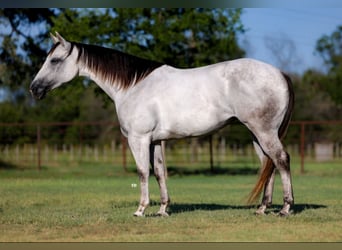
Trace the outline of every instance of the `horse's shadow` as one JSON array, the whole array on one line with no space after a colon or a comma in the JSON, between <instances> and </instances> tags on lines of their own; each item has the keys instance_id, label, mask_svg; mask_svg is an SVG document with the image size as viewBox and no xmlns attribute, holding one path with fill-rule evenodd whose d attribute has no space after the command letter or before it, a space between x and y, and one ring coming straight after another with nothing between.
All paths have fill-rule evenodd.
<instances>
[{"instance_id":1,"label":"horse's shadow","mask_svg":"<svg viewBox=\"0 0 342 250\"><path fill-rule=\"evenodd\" d=\"M205 210L209 211L220 210L247 210L254 209L257 207L253 205L225 205L210 203L211 204L206 203L196 204L187 204L181 203L183 204L174 203L176 204L170 204L169 208L168 210L170 214L176 214L190 212L198 210ZM293 214L299 214L306 210L310 210L326 208L328 207L324 205L314 204L294 204L291 209ZM267 213L278 213L282 209L282 205L272 205L267 211Z\"/></svg>"},{"instance_id":2,"label":"horse's shadow","mask_svg":"<svg viewBox=\"0 0 342 250\"><path fill-rule=\"evenodd\" d=\"M184 167L167 166L168 175L171 176L181 176L202 175L210 176L219 175L255 175L259 172L257 168L245 167L232 167L226 168L218 166L214 166L212 169L208 168L200 169L195 169Z\"/></svg>"}]
</instances>

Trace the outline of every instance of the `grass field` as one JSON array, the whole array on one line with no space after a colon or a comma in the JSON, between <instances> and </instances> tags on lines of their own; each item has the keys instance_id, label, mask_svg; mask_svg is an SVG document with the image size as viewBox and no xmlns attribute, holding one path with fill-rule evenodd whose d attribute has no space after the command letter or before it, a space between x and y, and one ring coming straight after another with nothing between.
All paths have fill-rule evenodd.
<instances>
[{"instance_id":1,"label":"grass field","mask_svg":"<svg viewBox=\"0 0 342 250\"><path fill-rule=\"evenodd\" d=\"M41 171L32 170L0 169L0 242L91 242L95 241L126 242L328 242L342 242L342 201L341 197L342 181L342 167L338 164L308 164L306 175L299 175L295 168L293 176L295 199L292 216L282 218L272 214L281 208L282 198L279 175L276 177L274 205L267 216L254 216L255 207L245 205L245 201L256 180L256 174L241 175L179 174L169 177L168 185L172 203L169 209L170 217L156 217L155 213L159 207L159 193L156 181L151 176L150 187L152 204L144 218L137 218L132 216L138 204L139 196L139 185L135 188L132 184L138 184L138 177L133 173L125 173L108 165L97 165L85 164L81 166L58 168L46 167Z\"/></svg>"}]
</instances>

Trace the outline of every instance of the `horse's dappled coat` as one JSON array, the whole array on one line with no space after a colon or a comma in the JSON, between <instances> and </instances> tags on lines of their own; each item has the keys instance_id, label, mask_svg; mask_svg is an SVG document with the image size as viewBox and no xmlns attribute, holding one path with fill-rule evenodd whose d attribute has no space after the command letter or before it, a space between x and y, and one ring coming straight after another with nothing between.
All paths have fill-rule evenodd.
<instances>
[{"instance_id":1,"label":"horse's dappled coat","mask_svg":"<svg viewBox=\"0 0 342 250\"><path fill-rule=\"evenodd\" d=\"M260 177L251 194L250 201L256 200L264 187L264 195L257 213L262 214L272 201L273 186L275 174L275 169L279 170L283 186L284 204L280 214L288 215L293 199L289 157L280 140L284 136L292 114L294 97L291 82L289 78L273 66L251 59L239 59L191 69L180 69L106 48L67 41L58 34L52 37L55 44L42 67L31 84L30 91L39 99L43 98L48 91L55 88L79 75L90 77L114 100L122 132L128 139L129 145L136 162L140 178L141 190L140 203L135 215L142 216L149 203L148 181L150 164L152 165L160 187L161 199L160 215L167 215L166 209L169 202L169 198L166 186L161 141L176 138L195 136L211 133L224 126L231 120L237 118L252 132L255 148L263 166Z\"/></svg>"}]
</instances>

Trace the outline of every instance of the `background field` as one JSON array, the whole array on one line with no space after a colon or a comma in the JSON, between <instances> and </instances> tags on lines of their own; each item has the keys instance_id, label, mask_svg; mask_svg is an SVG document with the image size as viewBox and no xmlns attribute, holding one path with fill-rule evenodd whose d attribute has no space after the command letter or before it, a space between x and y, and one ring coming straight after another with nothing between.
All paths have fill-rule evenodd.
<instances>
[{"instance_id":1,"label":"background field","mask_svg":"<svg viewBox=\"0 0 342 250\"><path fill-rule=\"evenodd\" d=\"M138 204L139 196L139 185L135 189L132 184L138 184L138 179L132 168L127 174L119 167L115 168L108 164L101 165L83 164L79 166L58 167L45 167L40 171L33 169L0 169L0 242L34 242L38 241L51 242L55 241L82 242L102 241L121 242L269 242L334 242L342 240L342 209L341 192L342 170L340 165L332 163L318 164L311 163L305 175L300 175L295 165L293 178L295 197L295 204L292 215L287 218L280 218L273 214L281 208L282 199L279 176L277 176L274 205L267 216L257 216L253 214L255 206L246 206L245 201L257 177L254 173L241 175L230 174L212 175L203 171L199 174L174 174L169 177L168 185L172 203L169 209L170 217L164 218L155 216L159 203L159 193L156 181L151 176L150 185L152 203L144 218L136 218L132 216Z\"/></svg>"}]
</instances>

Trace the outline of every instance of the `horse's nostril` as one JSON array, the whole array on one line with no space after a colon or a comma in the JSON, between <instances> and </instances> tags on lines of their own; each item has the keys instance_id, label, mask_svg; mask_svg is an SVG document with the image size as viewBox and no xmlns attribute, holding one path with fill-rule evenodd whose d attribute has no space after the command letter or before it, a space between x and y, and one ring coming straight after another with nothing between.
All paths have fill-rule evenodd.
<instances>
[{"instance_id":1,"label":"horse's nostril","mask_svg":"<svg viewBox=\"0 0 342 250\"><path fill-rule=\"evenodd\" d=\"M34 97L35 92L37 92L37 87L34 83L34 81L30 86L29 91Z\"/></svg>"},{"instance_id":2,"label":"horse's nostril","mask_svg":"<svg viewBox=\"0 0 342 250\"><path fill-rule=\"evenodd\" d=\"M46 92L46 88L44 87L43 87L35 82L32 82L31 86L30 84L30 88L29 90L32 96L37 99L41 99L45 96Z\"/></svg>"},{"instance_id":3,"label":"horse's nostril","mask_svg":"<svg viewBox=\"0 0 342 250\"><path fill-rule=\"evenodd\" d=\"M33 81L30 85L29 90L32 94L32 90L33 92L35 88L36 89L37 86L36 81Z\"/></svg>"}]
</instances>

